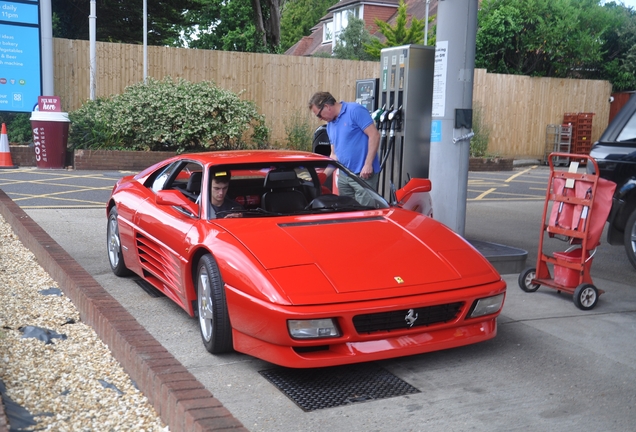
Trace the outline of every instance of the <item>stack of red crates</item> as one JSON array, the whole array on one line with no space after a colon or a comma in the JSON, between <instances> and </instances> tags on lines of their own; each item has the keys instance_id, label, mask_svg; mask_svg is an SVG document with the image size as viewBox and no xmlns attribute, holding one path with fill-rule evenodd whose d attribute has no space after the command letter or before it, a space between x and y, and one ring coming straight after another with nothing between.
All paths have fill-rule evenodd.
<instances>
[{"instance_id":1,"label":"stack of red crates","mask_svg":"<svg viewBox=\"0 0 636 432\"><path fill-rule=\"evenodd\" d=\"M563 125L572 124L572 130L571 153L578 154L584 154L588 155L592 146L592 124L594 113L584 113L581 112L577 113L564 113Z\"/></svg>"}]
</instances>

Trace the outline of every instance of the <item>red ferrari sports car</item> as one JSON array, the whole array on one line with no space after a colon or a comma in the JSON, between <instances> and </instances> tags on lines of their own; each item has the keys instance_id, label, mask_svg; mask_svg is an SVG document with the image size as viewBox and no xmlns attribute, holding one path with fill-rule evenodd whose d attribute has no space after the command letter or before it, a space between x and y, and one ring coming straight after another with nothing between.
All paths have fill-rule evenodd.
<instances>
[{"instance_id":1,"label":"red ferrari sports car","mask_svg":"<svg viewBox=\"0 0 636 432\"><path fill-rule=\"evenodd\" d=\"M390 203L335 160L317 154L287 151L234 151L178 155L117 182L107 205L107 238L109 263L117 276L135 273L182 307L189 315L198 318L203 344L209 352L216 354L234 350L283 366L298 368L331 366L417 354L475 343L495 337L497 319L503 305L506 286L500 275L479 252L453 231L424 214L404 208L413 196L431 191L428 179L412 179L400 190L392 191ZM355 196L338 195L334 176L349 176L357 184Z\"/></svg>"}]
</instances>

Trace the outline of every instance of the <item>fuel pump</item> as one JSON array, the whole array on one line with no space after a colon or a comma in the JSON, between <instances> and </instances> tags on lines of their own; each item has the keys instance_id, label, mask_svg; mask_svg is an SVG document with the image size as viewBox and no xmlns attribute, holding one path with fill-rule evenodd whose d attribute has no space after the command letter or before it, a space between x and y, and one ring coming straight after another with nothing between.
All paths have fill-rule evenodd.
<instances>
[{"instance_id":1,"label":"fuel pump","mask_svg":"<svg viewBox=\"0 0 636 432\"><path fill-rule=\"evenodd\" d=\"M381 105L389 107L381 119L379 128L381 133L380 152L381 172L378 192L389 199L391 184L399 189L403 187L411 177L428 178L431 129L431 116L433 100L433 85L435 61L435 48L431 46L406 45L397 47L386 48L381 51L380 68L380 85L378 98Z\"/></svg>"}]
</instances>

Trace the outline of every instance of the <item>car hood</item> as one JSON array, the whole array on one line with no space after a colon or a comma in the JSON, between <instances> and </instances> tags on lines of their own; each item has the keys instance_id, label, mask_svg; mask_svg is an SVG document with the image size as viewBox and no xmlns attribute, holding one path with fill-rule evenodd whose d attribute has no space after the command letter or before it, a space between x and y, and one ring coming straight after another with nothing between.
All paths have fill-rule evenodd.
<instances>
[{"instance_id":1,"label":"car hood","mask_svg":"<svg viewBox=\"0 0 636 432\"><path fill-rule=\"evenodd\" d=\"M280 288L293 304L310 304L383 298L455 289L498 281L500 277L484 257L470 245L449 229L428 217L398 209L366 213L362 217L309 216L283 220L279 218L255 219L248 228L233 233L278 283Z\"/></svg>"}]
</instances>

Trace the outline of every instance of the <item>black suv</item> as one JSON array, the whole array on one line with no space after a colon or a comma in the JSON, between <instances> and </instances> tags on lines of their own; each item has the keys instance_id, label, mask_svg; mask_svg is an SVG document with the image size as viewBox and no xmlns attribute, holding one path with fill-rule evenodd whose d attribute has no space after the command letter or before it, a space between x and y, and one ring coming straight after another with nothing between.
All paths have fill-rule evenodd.
<instances>
[{"instance_id":1,"label":"black suv","mask_svg":"<svg viewBox=\"0 0 636 432\"><path fill-rule=\"evenodd\" d=\"M629 262L636 268L636 96L632 96L612 121L596 143L592 147L590 155L597 161L601 177L615 182L617 186L613 199L612 209L608 218L609 226L607 240L609 244L616 245L624 244ZM592 164L588 164L588 170L593 170Z\"/></svg>"}]
</instances>

